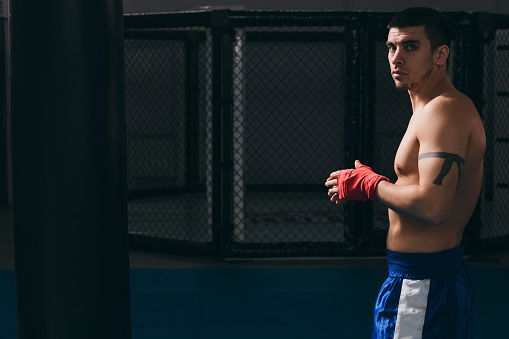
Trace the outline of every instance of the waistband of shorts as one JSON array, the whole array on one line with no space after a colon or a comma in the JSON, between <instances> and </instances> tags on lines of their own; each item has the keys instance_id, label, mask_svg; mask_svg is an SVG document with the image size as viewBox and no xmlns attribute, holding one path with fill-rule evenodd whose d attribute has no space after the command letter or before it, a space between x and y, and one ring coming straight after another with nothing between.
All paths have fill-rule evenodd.
<instances>
[{"instance_id":1,"label":"waistband of shorts","mask_svg":"<svg viewBox=\"0 0 509 339\"><path fill-rule=\"evenodd\" d=\"M450 277L458 273L464 267L465 263L463 256L464 250L463 246L459 246L448 250L430 253L403 253L393 252L387 249L387 253L389 272L389 276L392 277L418 280L423 279L443 278Z\"/></svg>"}]
</instances>

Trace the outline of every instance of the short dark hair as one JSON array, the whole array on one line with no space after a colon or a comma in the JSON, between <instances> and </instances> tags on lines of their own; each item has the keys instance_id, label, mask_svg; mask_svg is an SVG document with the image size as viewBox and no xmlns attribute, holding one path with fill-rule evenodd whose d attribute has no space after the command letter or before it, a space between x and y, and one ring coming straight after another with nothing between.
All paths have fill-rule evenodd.
<instances>
[{"instance_id":1,"label":"short dark hair","mask_svg":"<svg viewBox=\"0 0 509 339\"><path fill-rule=\"evenodd\" d=\"M438 47L444 45L450 46L450 36L448 24L440 12L430 8L422 7L413 7L404 10L396 14L392 19L387 27L389 28L402 28L420 26L424 26L426 34L430 42L432 50L434 50Z\"/></svg>"}]
</instances>

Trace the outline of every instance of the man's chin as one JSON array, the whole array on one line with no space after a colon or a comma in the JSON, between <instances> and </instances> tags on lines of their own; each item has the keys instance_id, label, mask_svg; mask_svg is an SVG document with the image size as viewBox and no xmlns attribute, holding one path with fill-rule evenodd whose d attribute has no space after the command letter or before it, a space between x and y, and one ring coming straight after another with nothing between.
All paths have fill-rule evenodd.
<instances>
[{"instance_id":1,"label":"man's chin","mask_svg":"<svg viewBox=\"0 0 509 339\"><path fill-rule=\"evenodd\" d=\"M401 90L406 90L404 91L410 90L412 86L409 84L405 83L401 83L396 81L395 84L395 88Z\"/></svg>"}]
</instances>

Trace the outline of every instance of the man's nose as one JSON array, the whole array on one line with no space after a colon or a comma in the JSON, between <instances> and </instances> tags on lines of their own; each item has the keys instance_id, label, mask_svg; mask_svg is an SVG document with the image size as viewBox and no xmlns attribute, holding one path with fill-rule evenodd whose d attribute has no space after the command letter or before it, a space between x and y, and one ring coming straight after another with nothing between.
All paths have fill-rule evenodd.
<instances>
[{"instance_id":1,"label":"man's nose","mask_svg":"<svg viewBox=\"0 0 509 339\"><path fill-rule=\"evenodd\" d=\"M404 59L400 49L398 47L395 52L392 54L390 62L395 65L400 65L404 64Z\"/></svg>"}]
</instances>

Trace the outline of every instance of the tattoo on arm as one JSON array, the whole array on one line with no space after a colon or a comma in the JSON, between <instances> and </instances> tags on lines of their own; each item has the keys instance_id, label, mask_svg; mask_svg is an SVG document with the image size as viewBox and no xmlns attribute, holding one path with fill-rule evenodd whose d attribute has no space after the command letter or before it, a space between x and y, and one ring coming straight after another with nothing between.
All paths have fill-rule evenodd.
<instances>
[{"instance_id":1,"label":"tattoo on arm","mask_svg":"<svg viewBox=\"0 0 509 339\"><path fill-rule=\"evenodd\" d=\"M450 153L442 152L429 152L427 153L421 154L418 156L418 160L429 158L441 158L445 159L444 163L441 168L440 172L433 182L433 184L442 186L442 182L445 177L450 171L454 162L458 163L457 164L458 170L458 188L461 175L461 170L465 160L458 155Z\"/></svg>"}]
</instances>

